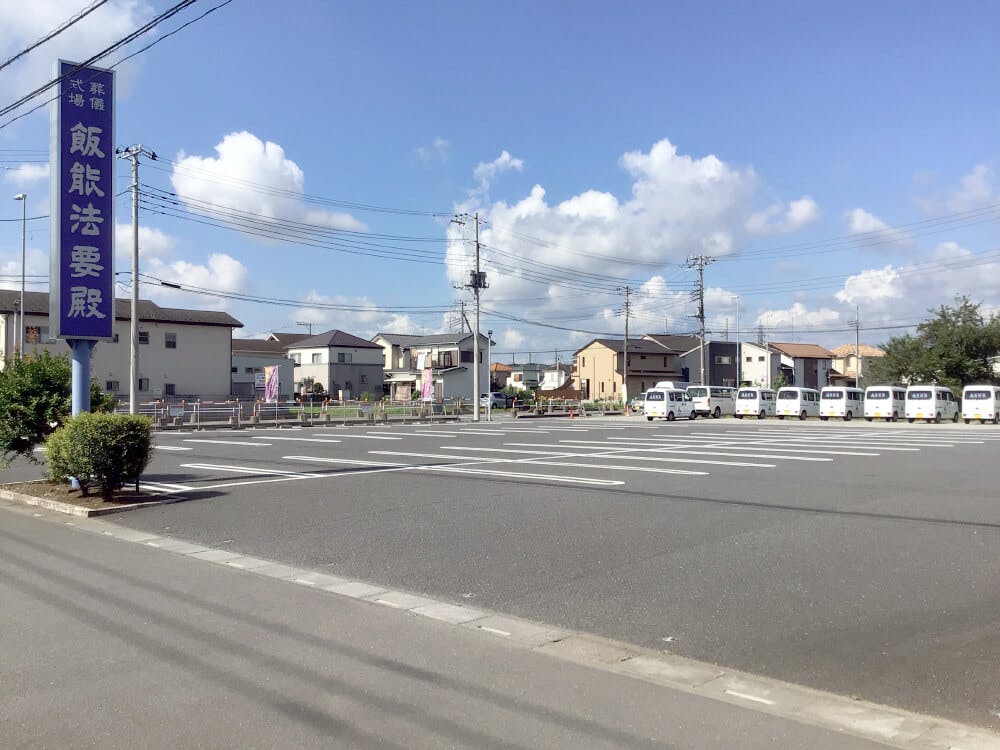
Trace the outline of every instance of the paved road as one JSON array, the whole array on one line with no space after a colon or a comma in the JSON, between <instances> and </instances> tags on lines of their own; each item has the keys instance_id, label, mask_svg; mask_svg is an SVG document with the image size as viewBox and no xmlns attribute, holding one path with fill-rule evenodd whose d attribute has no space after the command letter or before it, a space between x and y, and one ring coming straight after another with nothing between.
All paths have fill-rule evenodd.
<instances>
[{"instance_id":1,"label":"paved road","mask_svg":"<svg viewBox=\"0 0 1000 750\"><path fill-rule=\"evenodd\" d=\"M875 744L550 657L484 635L403 612L120 540L0 509L0 715L4 748L334 748L558 748L807 748L811 750L875 750Z\"/></svg>"},{"instance_id":2,"label":"paved road","mask_svg":"<svg viewBox=\"0 0 1000 750\"><path fill-rule=\"evenodd\" d=\"M844 694L993 728L1000 727L1000 597L1000 505L997 501L999 431L991 426L701 421L670 424L590 419L465 425L164 434L148 479L186 487L200 500L127 515L123 524L535 619Z\"/></svg>"}]
</instances>

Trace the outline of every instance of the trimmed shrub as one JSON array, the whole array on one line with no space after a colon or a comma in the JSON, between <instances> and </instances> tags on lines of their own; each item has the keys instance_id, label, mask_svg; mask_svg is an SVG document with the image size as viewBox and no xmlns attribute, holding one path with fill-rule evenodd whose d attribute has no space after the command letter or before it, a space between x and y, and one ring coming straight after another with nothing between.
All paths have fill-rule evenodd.
<instances>
[{"instance_id":1,"label":"trimmed shrub","mask_svg":"<svg viewBox=\"0 0 1000 750\"><path fill-rule=\"evenodd\" d=\"M72 419L48 438L46 449L49 477L54 481L66 481L71 477L78 480L84 495L90 487L98 487L102 496L109 500L115 491L127 482L136 482L151 458L151 441L152 423L148 418L121 414L105 414L83 413Z\"/></svg>"}]
</instances>

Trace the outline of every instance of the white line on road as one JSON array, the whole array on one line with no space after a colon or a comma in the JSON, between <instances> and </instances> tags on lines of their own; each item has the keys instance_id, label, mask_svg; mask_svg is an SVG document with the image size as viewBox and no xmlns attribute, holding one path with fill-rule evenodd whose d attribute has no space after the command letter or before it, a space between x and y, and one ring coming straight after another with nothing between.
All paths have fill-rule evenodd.
<instances>
[{"instance_id":1,"label":"white line on road","mask_svg":"<svg viewBox=\"0 0 1000 750\"><path fill-rule=\"evenodd\" d=\"M177 451L189 451L193 449L189 447L176 446L158 445L154 445L153 448L158 450Z\"/></svg>"},{"instance_id":2,"label":"white line on road","mask_svg":"<svg viewBox=\"0 0 1000 750\"><path fill-rule=\"evenodd\" d=\"M452 450L511 453L533 455L538 455L542 457L524 459L523 462L543 463L547 465L558 465L548 463L549 459L568 458L586 458L599 457L606 458L610 457L626 460L640 460L649 461L745 467L776 468L776 464L722 461L698 459L689 459L626 455L631 449L624 449L595 453L583 453L548 451L536 451L521 449L487 448L481 448L466 446L439 446L443 449Z\"/></svg>"},{"instance_id":3,"label":"white line on road","mask_svg":"<svg viewBox=\"0 0 1000 750\"><path fill-rule=\"evenodd\" d=\"M449 466L420 466L420 470L424 471L463 474L496 476L506 478L539 480L564 483L609 486L621 486L626 482L615 480L595 479L557 475L510 472L498 470L465 468Z\"/></svg>"},{"instance_id":4,"label":"white line on road","mask_svg":"<svg viewBox=\"0 0 1000 750\"><path fill-rule=\"evenodd\" d=\"M309 474L278 469L271 469L252 467L198 463L193 463L189 464L182 464L181 468L191 468L205 470L218 470L255 475L268 476L307 478L320 477L324 475Z\"/></svg>"},{"instance_id":5,"label":"white line on road","mask_svg":"<svg viewBox=\"0 0 1000 750\"><path fill-rule=\"evenodd\" d=\"M291 441L302 442L331 443L338 443L342 442L341 440L332 438L317 438L295 437L267 436L265 437L255 437L251 439L258 440Z\"/></svg>"},{"instance_id":6,"label":"white line on road","mask_svg":"<svg viewBox=\"0 0 1000 750\"><path fill-rule=\"evenodd\" d=\"M665 448L646 445L633 446L634 451L688 455L698 455L715 456L720 458L729 457L769 459L774 460L778 459L790 461L817 462L828 462L834 460L830 458L807 456L794 456L774 453L766 454L735 452L722 452L718 451ZM878 453L836 453L839 455L878 456ZM602 448L607 448L607 444L603 442L595 442L591 443L595 449ZM562 440L561 443L590 443L591 441ZM514 443L505 443L505 445L538 445L536 444ZM559 447L542 444L537 447Z\"/></svg>"},{"instance_id":7,"label":"white line on road","mask_svg":"<svg viewBox=\"0 0 1000 750\"><path fill-rule=\"evenodd\" d=\"M213 439L185 439L184 442L199 443L232 445L258 447L271 445L269 443L256 443L248 441L237 441Z\"/></svg>"}]
</instances>

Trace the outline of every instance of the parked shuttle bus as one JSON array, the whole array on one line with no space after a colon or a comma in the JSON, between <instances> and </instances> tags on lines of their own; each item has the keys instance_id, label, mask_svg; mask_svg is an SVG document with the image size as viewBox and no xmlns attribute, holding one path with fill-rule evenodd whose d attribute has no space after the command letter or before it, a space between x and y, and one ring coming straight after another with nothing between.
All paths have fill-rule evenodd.
<instances>
[{"instance_id":1,"label":"parked shuttle bus","mask_svg":"<svg viewBox=\"0 0 1000 750\"><path fill-rule=\"evenodd\" d=\"M664 388L652 388L647 391L644 406L644 411L647 421L651 421L655 418L661 418L670 421L683 417L693 420L696 416L691 399L684 390Z\"/></svg>"},{"instance_id":2,"label":"parked shuttle bus","mask_svg":"<svg viewBox=\"0 0 1000 750\"><path fill-rule=\"evenodd\" d=\"M962 417L967 425L973 420L978 420L983 423L988 420L1000 425L1000 387L989 385L969 385L964 388L962 398Z\"/></svg>"},{"instance_id":3,"label":"parked shuttle bus","mask_svg":"<svg viewBox=\"0 0 1000 750\"><path fill-rule=\"evenodd\" d=\"M735 409L734 390L727 387L689 386L686 390L691 398L696 414L718 418L724 415L732 415Z\"/></svg>"},{"instance_id":4,"label":"parked shuttle bus","mask_svg":"<svg viewBox=\"0 0 1000 750\"><path fill-rule=\"evenodd\" d=\"M820 392L814 389L795 387L783 387L778 390L776 400L776 414L779 420L789 417L796 417L803 420L809 417L819 416Z\"/></svg>"},{"instance_id":5,"label":"parked shuttle bus","mask_svg":"<svg viewBox=\"0 0 1000 750\"><path fill-rule=\"evenodd\" d=\"M878 418L893 422L897 421L901 414L905 414L905 399L906 389L898 386L870 386L866 389L864 403L864 417L868 421Z\"/></svg>"},{"instance_id":6,"label":"parked shuttle bus","mask_svg":"<svg viewBox=\"0 0 1000 750\"><path fill-rule=\"evenodd\" d=\"M936 385L910 385L907 390L906 397L905 415L910 424L919 419L929 422L939 422L943 419L950 419L957 422L959 418L958 405L950 388Z\"/></svg>"},{"instance_id":7,"label":"parked shuttle bus","mask_svg":"<svg viewBox=\"0 0 1000 750\"><path fill-rule=\"evenodd\" d=\"M774 390L763 388L740 388L737 393L735 409L735 416L741 419L745 416L755 416L759 419L775 415L775 400L776 395Z\"/></svg>"},{"instance_id":8,"label":"parked shuttle bus","mask_svg":"<svg viewBox=\"0 0 1000 750\"><path fill-rule=\"evenodd\" d=\"M839 418L849 422L856 416L863 416L864 391L854 387L834 386L828 386L821 389L820 412L820 419L825 421L832 417Z\"/></svg>"}]
</instances>

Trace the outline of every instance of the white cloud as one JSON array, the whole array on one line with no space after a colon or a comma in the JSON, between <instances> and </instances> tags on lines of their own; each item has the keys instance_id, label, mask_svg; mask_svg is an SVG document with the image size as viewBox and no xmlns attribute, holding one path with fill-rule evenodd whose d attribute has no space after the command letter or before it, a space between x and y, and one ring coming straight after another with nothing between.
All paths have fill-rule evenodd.
<instances>
[{"instance_id":1,"label":"white cloud","mask_svg":"<svg viewBox=\"0 0 1000 750\"><path fill-rule=\"evenodd\" d=\"M18 98L52 79L52 61L57 59L84 60L148 21L154 15L151 5L140 0L111 0L46 43L41 52L30 53L13 64L0 75L0 95L6 102ZM0 2L0 56L4 59L21 51L80 11L82 6L79 0L32 0L28 2ZM117 69L118 95L122 95L131 85L134 61ZM96 63L106 65L115 58L110 58ZM39 117L48 116L44 108ZM154 35L148 34L146 40L152 39Z\"/></svg>"},{"instance_id":2,"label":"white cloud","mask_svg":"<svg viewBox=\"0 0 1000 750\"><path fill-rule=\"evenodd\" d=\"M298 308L287 317L290 323L309 322L314 324L314 332L331 329L338 329L365 338L370 338L380 332L407 333L416 331L419 327L421 332L429 332L418 326L405 314L383 311L377 304L366 297L351 297L344 295L325 295L311 289L304 299L317 305ZM334 305L354 308L348 310L330 309L324 305Z\"/></svg>"},{"instance_id":3,"label":"white cloud","mask_svg":"<svg viewBox=\"0 0 1000 750\"><path fill-rule=\"evenodd\" d=\"M173 237L156 228L140 225L139 230L139 243L140 271L145 272L144 264L147 259L168 257L174 253L176 244ZM115 224L115 252L119 270L131 270L129 266L133 244L132 224Z\"/></svg>"},{"instance_id":4,"label":"white cloud","mask_svg":"<svg viewBox=\"0 0 1000 750\"><path fill-rule=\"evenodd\" d=\"M225 253L212 253L204 264L180 260L168 262L158 257L148 258L140 269L143 274L172 283L231 293L245 292L248 279L248 270L240 261ZM141 295L168 306L202 309L225 309L231 306L232 301L224 298L215 298L202 294L169 288L151 283L141 286Z\"/></svg>"},{"instance_id":5,"label":"white cloud","mask_svg":"<svg viewBox=\"0 0 1000 750\"><path fill-rule=\"evenodd\" d=\"M905 231L891 227L880 218L860 208L855 208L846 212L844 216L848 223L849 231L859 243L873 247L911 247L914 243L912 236Z\"/></svg>"},{"instance_id":6,"label":"white cloud","mask_svg":"<svg viewBox=\"0 0 1000 750\"><path fill-rule=\"evenodd\" d=\"M418 146L413 151L413 157L417 162L424 163L428 163L432 161L447 162L450 157L451 144L448 140L441 137L435 137L431 144Z\"/></svg>"},{"instance_id":7,"label":"white cloud","mask_svg":"<svg viewBox=\"0 0 1000 750\"><path fill-rule=\"evenodd\" d=\"M993 183L993 172L986 164L978 164L970 172L961 178L959 186L952 191L946 201L946 206L949 212L956 213L971 211L1000 203L1000 194L994 192Z\"/></svg>"},{"instance_id":8,"label":"white cloud","mask_svg":"<svg viewBox=\"0 0 1000 750\"><path fill-rule=\"evenodd\" d=\"M480 162L474 170L473 174L479 185L475 193L486 193L497 176L509 171L522 171L524 164L523 160L512 156L507 150L503 150L497 158L490 162Z\"/></svg>"},{"instance_id":9,"label":"white cloud","mask_svg":"<svg viewBox=\"0 0 1000 750\"><path fill-rule=\"evenodd\" d=\"M28 247L26 250L24 271L26 278L25 290L30 291L46 291L49 271L48 253L42 250ZM21 286L21 275L22 271L20 247L17 252L6 254L11 260L5 260L0 255L0 289L19 290ZM30 278L34 276L42 276L45 278Z\"/></svg>"},{"instance_id":10,"label":"white cloud","mask_svg":"<svg viewBox=\"0 0 1000 750\"><path fill-rule=\"evenodd\" d=\"M501 342L503 346L511 349L515 349L519 347L524 343L525 339L524 335L520 331L513 329L506 329L502 334Z\"/></svg>"},{"instance_id":11,"label":"white cloud","mask_svg":"<svg viewBox=\"0 0 1000 750\"><path fill-rule=\"evenodd\" d=\"M799 340L807 340L816 335L809 332L809 328L820 328L842 322L841 312L827 307L811 310L801 303L797 302L785 309L772 309L759 312L753 324L781 330L783 336L785 331L791 331L797 329L802 331L801 335L795 334Z\"/></svg>"},{"instance_id":12,"label":"white cloud","mask_svg":"<svg viewBox=\"0 0 1000 750\"><path fill-rule=\"evenodd\" d=\"M26 163L5 170L4 181L20 186L25 186L33 184L43 180L47 180L49 176L49 164L40 164Z\"/></svg>"},{"instance_id":13,"label":"white cloud","mask_svg":"<svg viewBox=\"0 0 1000 750\"><path fill-rule=\"evenodd\" d=\"M180 199L193 211L204 212L220 206L251 214L261 219L288 220L316 224L335 229L365 231L365 225L349 214L308 207L304 201L304 172L295 162L287 158L282 147L270 141L264 142L251 133L245 131L228 134L215 148L217 157L202 157L179 154L171 176L172 183ZM271 191L264 193L246 184L266 185Z\"/></svg>"},{"instance_id":14,"label":"white cloud","mask_svg":"<svg viewBox=\"0 0 1000 750\"><path fill-rule=\"evenodd\" d=\"M786 205L779 202L773 204L763 211L754 213L746 220L745 227L750 234L767 235L788 234L799 230L821 219L822 213L815 201L809 196L804 196Z\"/></svg>"}]
</instances>

